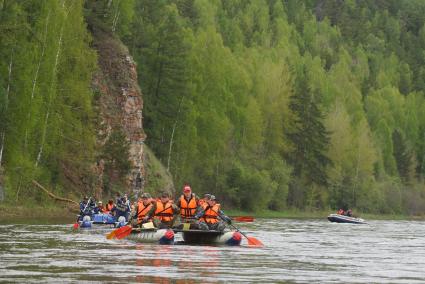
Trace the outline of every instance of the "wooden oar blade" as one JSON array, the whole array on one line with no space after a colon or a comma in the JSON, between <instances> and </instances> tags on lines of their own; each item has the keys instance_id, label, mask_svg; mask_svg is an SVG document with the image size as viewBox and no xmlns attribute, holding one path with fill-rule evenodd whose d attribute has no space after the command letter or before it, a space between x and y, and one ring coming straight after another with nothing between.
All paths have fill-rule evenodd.
<instances>
[{"instance_id":1,"label":"wooden oar blade","mask_svg":"<svg viewBox=\"0 0 425 284\"><path fill-rule=\"evenodd\" d=\"M248 245L252 246L263 247L264 247L264 244L259 240L253 237L247 237L248 241Z\"/></svg>"},{"instance_id":2,"label":"wooden oar blade","mask_svg":"<svg viewBox=\"0 0 425 284\"><path fill-rule=\"evenodd\" d=\"M128 226L130 225L119 228L120 231L117 231L116 235L115 233L115 237L116 239L120 239L124 238L129 235L132 231L132 226ZM121 229L123 230L120 230Z\"/></svg>"}]
</instances>

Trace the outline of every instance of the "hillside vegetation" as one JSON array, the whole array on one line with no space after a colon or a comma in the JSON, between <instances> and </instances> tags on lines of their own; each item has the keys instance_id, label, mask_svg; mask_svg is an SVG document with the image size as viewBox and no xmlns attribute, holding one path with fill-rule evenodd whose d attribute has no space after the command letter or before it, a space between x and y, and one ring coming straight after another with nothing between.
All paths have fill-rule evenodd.
<instances>
[{"instance_id":1,"label":"hillside vegetation","mask_svg":"<svg viewBox=\"0 0 425 284\"><path fill-rule=\"evenodd\" d=\"M178 190L183 183L189 182L197 194L214 193L227 208L255 211L267 209L279 211L290 209L310 210L349 207L366 212L400 214L425 214L425 2L412 0L362 1L311 0L307 1L277 0L135 0L87 1L71 1L5 1L0 1L0 152L0 164L3 168L6 198L18 200L19 195L28 193L35 200L42 198L27 185L33 177L66 194L90 185L92 177L86 169L96 160L95 134L98 127L90 83L97 62L84 21L96 17L125 43L137 64L139 84L143 94L143 128L147 135L145 142L170 173ZM67 173L79 176L82 184L70 188Z\"/></svg>"}]
</instances>

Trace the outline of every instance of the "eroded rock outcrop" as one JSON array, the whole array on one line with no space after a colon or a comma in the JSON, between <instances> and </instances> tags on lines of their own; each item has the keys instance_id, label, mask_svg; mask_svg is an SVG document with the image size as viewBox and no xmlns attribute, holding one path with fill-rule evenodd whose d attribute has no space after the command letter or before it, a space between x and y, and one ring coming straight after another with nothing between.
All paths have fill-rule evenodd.
<instances>
[{"instance_id":1,"label":"eroded rock outcrop","mask_svg":"<svg viewBox=\"0 0 425 284\"><path fill-rule=\"evenodd\" d=\"M100 69L96 74L93 81L93 87L98 93L97 105L99 114L98 137L98 146L102 147L110 135L113 130L122 130L126 139L129 143L129 160L131 164L130 174L126 178L127 191L131 191L135 196L143 190L145 173L143 158L144 150L144 141L146 136L143 130L142 117L143 102L141 92L137 82L137 76L136 65L129 53L127 48L114 35L99 28L91 27L93 36L93 47L98 53L98 64ZM97 197L102 195L104 168L104 162L100 159L94 169L98 176L96 192Z\"/></svg>"}]
</instances>

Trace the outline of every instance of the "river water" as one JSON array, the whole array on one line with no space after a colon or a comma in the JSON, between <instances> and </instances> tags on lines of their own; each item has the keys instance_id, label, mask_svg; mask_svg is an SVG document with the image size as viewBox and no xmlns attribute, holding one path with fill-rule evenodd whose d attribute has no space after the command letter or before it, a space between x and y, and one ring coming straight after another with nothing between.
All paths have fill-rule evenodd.
<instances>
[{"instance_id":1,"label":"river water","mask_svg":"<svg viewBox=\"0 0 425 284\"><path fill-rule=\"evenodd\" d=\"M8 224L0 225L0 283L55 283L59 282L70 283L226 283L375 283L425 283L425 221L370 221L364 225L331 223L325 220L271 219L258 219L253 223L236 223L249 237L255 237L265 244L264 248L248 247L245 239L240 247L175 245L170 247L153 244L139 244L124 240L107 240L103 234L73 233L71 229L72 224L42 225Z\"/></svg>"}]
</instances>

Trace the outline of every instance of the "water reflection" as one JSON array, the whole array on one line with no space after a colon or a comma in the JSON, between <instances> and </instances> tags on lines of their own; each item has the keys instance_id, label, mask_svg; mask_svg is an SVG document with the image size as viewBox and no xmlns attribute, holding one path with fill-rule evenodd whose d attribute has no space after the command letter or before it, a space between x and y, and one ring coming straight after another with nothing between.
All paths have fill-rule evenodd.
<instances>
[{"instance_id":1,"label":"water reflection","mask_svg":"<svg viewBox=\"0 0 425 284\"><path fill-rule=\"evenodd\" d=\"M176 254L176 246L153 246L139 244L135 246L136 250L136 265L142 273L136 276L136 282L143 283L214 283L209 279L214 279L219 262L219 258L220 250L215 247L203 246L196 247L194 246L181 246L180 254ZM148 275L152 272L155 275Z\"/></svg>"}]
</instances>

